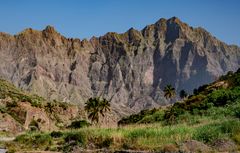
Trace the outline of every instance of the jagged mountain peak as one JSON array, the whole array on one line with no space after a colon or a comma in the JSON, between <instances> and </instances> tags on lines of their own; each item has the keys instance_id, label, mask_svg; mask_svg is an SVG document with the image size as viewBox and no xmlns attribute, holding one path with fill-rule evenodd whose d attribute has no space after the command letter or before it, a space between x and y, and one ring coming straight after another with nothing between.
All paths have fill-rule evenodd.
<instances>
[{"instance_id":1,"label":"jagged mountain peak","mask_svg":"<svg viewBox=\"0 0 240 153\"><path fill-rule=\"evenodd\" d=\"M16 35L18 36L19 35L32 34L36 33L40 33L40 31L32 29L33 28L27 28L25 29Z\"/></svg>"},{"instance_id":2,"label":"jagged mountain peak","mask_svg":"<svg viewBox=\"0 0 240 153\"><path fill-rule=\"evenodd\" d=\"M19 33L15 35L14 36L21 39L23 37L34 39L40 39L46 37L44 38L48 38L52 37L50 38L56 37L54 38L60 37L58 38L64 37L59 33L57 32L53 26L48 25L48 26L41 31L30 28L27 28L22 31Z\"/></svg>"},{"instance_id":3,"label":"jagged mountain peak","mask_svg":"<svg viewBox=\"0 0 240 153\"><path fill-rule=\"evenodd\" d=\"M190 26L182 21L178 18L174 16L175 17L168 18L170 19L161 18L156 22L153 24L158 27L161 26L166 26L173 25L178 26L182 28L190 27Z\"/></svg>"},{"instance_id":4,"label":"jagged mountain peak","mask_svg":"<svg viewBox=\"0 0 240 153\"><path fill-rule=\"evenodd\" d=\"M164 18L160 18L156 23L155 21L155 25L157 25L163 23L175 23L180 25L187 24L183 22L179 19L180 18L173 16L175 17L172 17L168 19Z\"/></svg>"},{"instance_id":5,"label":"jagged mountain peak","mask_svg":"<svg viewBox=\"0 0 240 153\"><path fill-rule=\"evenodd\" d=\"M60 35L62 34L58 33L56 29L52 26L49 25L47 26L46 27L42 32L46 34L53 35Z\"/></svg>"},{"instance_id":6,"label":"jagged mountain peak","mask_svg":"<svg viewBox=\"0 0 240 153\"><path fill-rule=\"evenodd\" d=\"M57 33L57 32L53 26L49 25L47 25L45 29L42 31L45 31L51 33Z\"/></svg>"}]
</instances>

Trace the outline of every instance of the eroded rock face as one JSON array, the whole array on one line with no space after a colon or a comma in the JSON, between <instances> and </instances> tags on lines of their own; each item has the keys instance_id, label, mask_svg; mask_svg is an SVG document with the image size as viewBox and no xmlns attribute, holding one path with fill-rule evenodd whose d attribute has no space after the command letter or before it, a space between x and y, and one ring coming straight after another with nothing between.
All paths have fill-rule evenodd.
<instances>
[{"instance_id":1,"label":"eroded rock face","mask_svg":"<svg viewBox=\"0 0 240 153\"><path fill-rule=\"evenodd\" d=\"M234 71L238 69L240 64L240 49L236 46L230 46L218 40L202 28L193 28L182 22L177 18L174 17L170 19L161 19L154 24L147 26L142 30L138 31L132 28L122 34L110 33L98 38L93 37L91 40L68 39L60 35L54 28L49 26L42 31L27 29L19 34L14 36L9 35L4 33L0 33L0 76L12 82L19 87L50 99L55 99L74 102L83 105L88 97L102 96L110 100L115 111L121 116L136 112L142 109L155 107L160 105L164 105L168 103L163 97L162 89L168 84L174 85L177 90L185 89L189 91L198 86L212 81L217 77L229 71Z\"/></svg>"}]
</instances>

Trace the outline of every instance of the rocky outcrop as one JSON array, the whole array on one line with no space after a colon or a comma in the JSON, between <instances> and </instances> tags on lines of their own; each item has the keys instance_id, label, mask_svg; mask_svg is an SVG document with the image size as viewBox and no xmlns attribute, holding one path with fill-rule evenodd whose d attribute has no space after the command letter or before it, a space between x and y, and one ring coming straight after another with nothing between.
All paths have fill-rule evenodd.
<instances>
[{"instance_id":1,"label":"rocky outcrop","mask_svg":"<svg viewBox=\"0 0 240 153\"><path fill-rule=\"evenodd\" d=\"M109 33L98 38L94 37L89 40L69 39L62 36L51 26L46 27L43 31L38 31L31 29L27 29L20 33L14 36L3 33L0 33L0 76L12 82L19 87L50 99L55 99L82 104L90 97L102 96L110 100L114 111L121 116L136 112L143 109L164 105L168 103L163 97L162 90L167 84L173 84L177 90L185 89L190 92L194 88L211 81L228 71L234 71L238 69L240 64L240 49L236 46L226 44L218 40L205 30L201 28L193 28L182 22L178 18L174 17L170 19L161 19L154 24L146 26L143 30L139 31L132 28L123 34Z\"/></svg>"}]
</instances>

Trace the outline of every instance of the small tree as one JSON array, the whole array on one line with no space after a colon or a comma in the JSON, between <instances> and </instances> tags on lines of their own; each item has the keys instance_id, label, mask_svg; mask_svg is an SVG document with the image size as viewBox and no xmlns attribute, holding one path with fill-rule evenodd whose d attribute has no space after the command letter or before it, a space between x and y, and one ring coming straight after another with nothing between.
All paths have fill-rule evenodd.
<instances>
[{"instance_id":1,"label":"small tree","mask_svg":"<svg viewBox=\"0 0 240 153\"><path fill-rule=\"evenodd\" d=\"M183 99L187 97L188 95L186 91L185 90L181 90L179 93L180 98Z\"/></svg>"},{"instance_id":2,"label":"small tree","mask_svg":"<svg viewBox=\"0 0 240 153\"><path fill-rule=\"evenodd\" d=\"M199 90L195 88L193 90L193 94L196 95L200 92L197 91Z\"/></svg>"},{"instance_id":3,"label":"small tree","mask_svg":"<svg viewBox=\"0 0 240 153\"><path fill-rule=\"evenodd\" d=\"M100 114L103 118L104 117L106 112L109 111L110 111L110 105L109 101L108 101L105 99L104 98L102 99L98 97L94 98L89 98L87 102L85 103L85 107L84 107L88 114L88 118L93 122L98 123L99 121Z\"/></svg>"},{"instance_id":4,"label":"small tree","mask_svg":"<svg viewBox=\"0 0 240 153\"><path fill-rule=\"evenodd\" d=\"M164 90L164 96L166 99L170 99L174 97L175 97L176 93L175 92L175 87L174 89L171 85L167 85L164 89L163 92Z\"/></svg>"}]
</instances>

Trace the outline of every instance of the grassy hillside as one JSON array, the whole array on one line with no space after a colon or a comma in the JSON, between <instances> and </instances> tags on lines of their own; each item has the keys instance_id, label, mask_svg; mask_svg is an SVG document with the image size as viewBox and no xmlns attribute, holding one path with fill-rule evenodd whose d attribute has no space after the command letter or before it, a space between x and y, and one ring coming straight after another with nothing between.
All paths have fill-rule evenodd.
<instances>
[{"instance_id":1,"label":"grassy hillside","mask_svg":"<svg viewBox=\"0 0 240 153\"><path fill-rule=\"evenodd\" d=\"M118 121L119 127L115 128L110 128L86 127L75 129L41 133L37 132L29 132L19 136L12 142L5 144L11 151L18 150L47 150L69 152L84 149L105 149L114 151L119 150L140 150L162 152L206 152L233 151L240 150L240 70L235 73L229 72L227 75L223 76L217 81L207 85L204 85L195 90L193 95L168 107L142 111L138 114L135 114Z\"/></svg>"}]
</instances>

